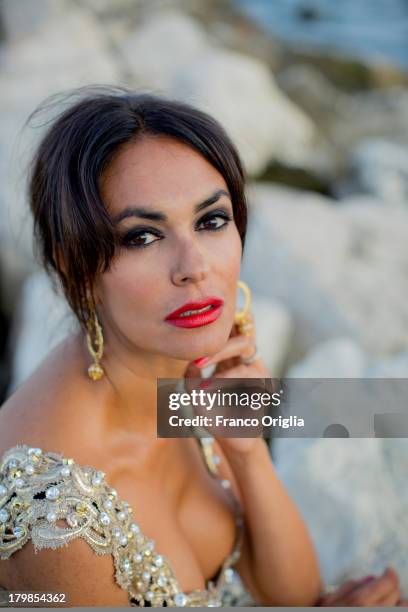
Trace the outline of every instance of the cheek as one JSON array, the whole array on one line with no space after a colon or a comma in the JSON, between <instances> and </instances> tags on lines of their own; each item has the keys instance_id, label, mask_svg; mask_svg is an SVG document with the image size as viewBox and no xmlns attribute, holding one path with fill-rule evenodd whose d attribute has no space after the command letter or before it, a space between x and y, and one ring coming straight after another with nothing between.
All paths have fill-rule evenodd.
<instances>
[{"instance_id":1,"label":"cheek","mask_svg":"<svg viewBox=\"0 0 408 612\"><path fill-rule=\"evenodd\" d=\"M231 281L229 282L235 283L239 276L240 272L242 252L242 245L238 230L237 230L229 236L229 240L225 244L222 252L218 253L219 265L222 266L223 272L225 277Z\"/></svg>"},{"instance_id":2,"label":"cheek","mask_svg":"<svg viewBox=\"0 0 408 612\"><path fill-rule=\"evenodd\" d=\"M118 259L108 272L105 273L100 283L100 293L102 302L106 308L110 311L112 316L134 316L135 310L140 312L151 310L149 301L153 299L157 290L159 279L155 271L155 267L143 265L139 265L134 256L129 255Z\"/></svg>"},{"instance_id":3,"label":"cheek","mask_svg":"<svg viewBox=\"0 0 408 612\"><path fill-rule=\"evenodd\" d=\"M226 310L227 318L232 320L234 316L236 309L237 285L240 275L242 251L242 243L237 229L229 238L228 242L222 250L217 252L217 268L219 272L219 277L222 278L222 284L225 289L228 306Z\"/></svg>"}]
</instances>

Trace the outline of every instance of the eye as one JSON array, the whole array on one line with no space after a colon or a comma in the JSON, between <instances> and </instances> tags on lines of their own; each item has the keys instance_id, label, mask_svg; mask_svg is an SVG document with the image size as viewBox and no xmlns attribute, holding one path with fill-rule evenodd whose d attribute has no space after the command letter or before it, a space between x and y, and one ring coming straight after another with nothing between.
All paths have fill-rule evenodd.
<instances>
[{"instance_id":1,"label":"eye","mask_svg":"<svg viewBox=\"0 0 408 612\"><path fill-rule=\"evenodd\" d=\"M128 232L121 240L123 246L133 248L144 248L148 246L154 242L161 239L160 235L150 230L142 230L132 231ZM145 240L145 236L156 236L156 240Z\"/></svg>"},{"instance_id":2,"label":"eye","mask_svg":"<svg viewBox=\"0 0 408 612\"><path fill-rule=\"evenodd\" d=\"M207 229L211 231L216 231L221 229L227 226L232 219L232 218L228 213L224 212L215 212L209 214L200 221L199 225L205 224Z\"/></svg>"}]
</instances>

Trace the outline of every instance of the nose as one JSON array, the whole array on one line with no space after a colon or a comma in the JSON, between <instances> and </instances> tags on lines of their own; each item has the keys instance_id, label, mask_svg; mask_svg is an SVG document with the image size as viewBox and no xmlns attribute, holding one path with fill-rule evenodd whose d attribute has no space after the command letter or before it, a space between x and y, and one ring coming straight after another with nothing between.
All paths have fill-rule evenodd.
<instances>
[{"instance_id":1,"label":"nose","mask_svg":"<svg viewBox=\"0 0 408 612\"><path fill-rule=\"evenodd\" d=\"M171 279L174 284L178 286L183 286L190 282L195 283L203 281L208 275L210 267L208 253L201 250L196 242L190 240L184 242L181 246L176 256L176 261L171 273Z\"/></svg>"}]
</instances>

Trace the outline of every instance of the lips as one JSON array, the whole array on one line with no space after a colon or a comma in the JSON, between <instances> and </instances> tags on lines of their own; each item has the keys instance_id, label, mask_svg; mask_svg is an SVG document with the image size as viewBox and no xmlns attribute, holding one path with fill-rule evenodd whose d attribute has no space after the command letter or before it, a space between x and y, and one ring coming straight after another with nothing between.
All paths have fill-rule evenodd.
<instances>
[{"instance_id":1,"label":"lips","mask_svg":"<svg viewBox=\"0 0 408 612\"><path fill-rule=\"evenodd\" d=\"M165 317L165 321L178 327L197 327L208 324L214 321L220 316L224 302L222 299L215 297L210 297L200 302L188 302Z\"/></svg>"},{"instance_id":2,"label":"lips","mask_svg":"<svg viewBox=\"0 0 408 612\"><path fill-rule=\"evenodd\" d=\"M188 302L168 315L165 319L166 320L177 318L183 313L188 313L188 311L194 311L201 310L210 306L217 308L223 304L223 300L219 298L214 297L210 297L200 302ZM195 315L199 313L194 312Z\"/></svg>"}]
</instances>

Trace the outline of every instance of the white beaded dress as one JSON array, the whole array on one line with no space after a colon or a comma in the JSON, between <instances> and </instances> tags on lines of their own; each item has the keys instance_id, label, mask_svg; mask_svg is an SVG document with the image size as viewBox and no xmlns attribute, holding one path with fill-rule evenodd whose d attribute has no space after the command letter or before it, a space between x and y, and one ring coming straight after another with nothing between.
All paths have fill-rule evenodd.
<instances>
[{"instance_id":1,"label":"white beaded dress","mask_svg":"<svg viewBox=\"0 0 408 612\"><path fill-rule=\"evenodd\" d=\"M71 540L82 537L98 555L112 554L114 563L116 583L128 592L129 606L169 607L180 606L192 607L257 606L233 566L240 557L243 534L243 517L239 503L229 487L229 482L220 478L213 450L213 438L197 438L208 470L233 498L236 520L236 536L233 548L215 577L207 582L205 589L183 593L168 560L156 550L154 541L142 532L133 515L133 510L127 502L119 499L116 491L105 481L103 472L89 466L80 466L71 458L66 457L62 454L21 445L8 449L0 459L0 563L20 549L31 539L36 553L43 548L57 548L68 545ZM65 527L55 524L61 519L65 521Z\"/></svg>"}]
</instances>

